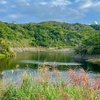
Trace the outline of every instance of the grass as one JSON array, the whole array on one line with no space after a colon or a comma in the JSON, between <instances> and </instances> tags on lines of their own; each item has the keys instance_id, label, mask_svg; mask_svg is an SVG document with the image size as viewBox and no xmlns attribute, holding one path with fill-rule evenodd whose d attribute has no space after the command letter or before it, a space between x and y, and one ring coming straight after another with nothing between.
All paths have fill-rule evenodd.
<instances>
[{"instance_id":1,"label":"grass","mask_svg":"<svg viewBox=\"0 0 100 100\"><path fill-rule=\"evenodd\" d=\"M53 74L49 73L51 69L51 68L43 66L44 67L39 67L39 73L41 73L36 75L38 76L33 77L26 74L28 73L24 72L21 77L21 81L18 83L10 83L6 86L4 86L4 84L2 80L0 82L0 100L100 100L100 78L93 78L89 76L88 75L83 69L82 70L81 68L79 72L74 71L76 70L69 69L68 74L66 74L66 78L63 79L61 76L59 71L54 67L52 70ZM52 79L55 74L56 78L60 81L56 81L54 80L50 81L51 77Z\"/></svg>"},{"instance_id":2,"label":"grass","mask_svg":"<svg viewBox=\"0 0 100 100\"><path fill-rule=\"evenodd\" d=\"M100 58L93 58L86 61L96 64L99 64L100 66Z\"/></svg>"}]
</instances>

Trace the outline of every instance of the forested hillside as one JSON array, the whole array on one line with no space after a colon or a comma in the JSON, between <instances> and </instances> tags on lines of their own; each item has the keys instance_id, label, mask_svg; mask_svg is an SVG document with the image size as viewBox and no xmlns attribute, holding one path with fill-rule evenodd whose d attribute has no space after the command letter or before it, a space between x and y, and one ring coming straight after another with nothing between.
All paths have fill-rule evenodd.
<instances>
[{"instance_id":1,"label":"forested hillside","mask_svg":"<svg viewBox=\"0 0 100 100\"><path fill-rule=\"evenodd\" d=\"M56 47L60 48L74 46L74 47L79 45L79 49L80 48L84 47L88 45L89 49L86 53L91 52L91 53L95 53L96 52L89 50L94 48L100 53L97 49L100 49L100 41L99 43L100 37L100 25L88 25L77 23L71 24L63 22L49 21L48 22L34 23L33 23L17 24L13 22L12 23L0 22L0 36L1 40L7 41L10 46L13 47L24 47L33 46L52 47ZM82 52L83 54L83 51L75 51L78 52ZM80 46L83 44L84 44L84 46Z\"/></svg>"},{"instance_id":2,"label":"forested hillside","mask_svg":"<svg viewBox=\"0 0 100 100\"><path fill-rule=\"evenodd\" d=\"M6 57L16 56L15 55L15 53L10 50L9 44L7 44L7 42L0 39L0 59Z\"/></svg>"}]
</instances>

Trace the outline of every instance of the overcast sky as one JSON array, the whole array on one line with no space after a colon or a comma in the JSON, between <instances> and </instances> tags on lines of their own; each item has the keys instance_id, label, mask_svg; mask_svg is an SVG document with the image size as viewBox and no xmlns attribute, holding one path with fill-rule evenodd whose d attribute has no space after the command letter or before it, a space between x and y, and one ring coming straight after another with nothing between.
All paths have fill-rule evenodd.
<instances>
[{"instance_id":1,"label":"overcast sky","mask_svg":"<svg viewBox=\"0 0 100 100\"><path fill-rule=\"evenodd\" d=\"M10 22L15 21L17 23L22 23L35 22L48 21L52 21L52 20L64 22L73 23L77 23L75 22L81 23L90 24L94 21L96 20L99 24L100 22L100 0L0 0L0 21L6 22Z\"/></svg>"}]
</instances>

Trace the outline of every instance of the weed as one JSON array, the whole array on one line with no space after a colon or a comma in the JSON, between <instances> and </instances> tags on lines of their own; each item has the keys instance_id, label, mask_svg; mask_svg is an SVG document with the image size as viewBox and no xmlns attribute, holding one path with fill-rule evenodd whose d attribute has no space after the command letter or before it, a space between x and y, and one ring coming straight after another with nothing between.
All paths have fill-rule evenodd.
<instances>
[{"instance_id":1,"label":"weed","mask_svg":"<svg viewBox=\"0 0 100 100\"><path fill-rule=\"evenodd\" d=\"M100 100L100 78L93 78L89 76L87 72L86 72L82 69L78 70L80 71L74 71L76 70L69 69L68 74L66 74L66 80L65 80L61 77L59 73L61 73L55 68L53 68L52 71L50 70L51 68L44 65L43 66L39 66L38 72L36 76L34 77L27 75L27 73L25 72L23 73L21 78L21 82L16 84L10 84L5 87L4 88L4 84L3 84L1 79L0 84L0 100ZM60 77L59 80L59 81L52 80L52 82L48 80L55 78L54 77L54 73L56 77Z\"/></svg>"}]
</instances>

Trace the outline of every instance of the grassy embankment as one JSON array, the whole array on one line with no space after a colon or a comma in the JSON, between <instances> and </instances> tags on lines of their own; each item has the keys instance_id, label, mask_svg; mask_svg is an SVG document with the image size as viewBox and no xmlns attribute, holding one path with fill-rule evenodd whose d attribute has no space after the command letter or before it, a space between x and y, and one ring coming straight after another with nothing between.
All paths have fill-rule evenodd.
<instances>
[{"instance_id":1,"label":"grassy embankment","mask_svg":"<svg viewBox=\"0 0 100 100\"><path fill-rule=\"evenodd\" d=\"M23 74L22 74L20 82L15 84L14 83L10 83L5 87L3 82L1 79L0 84L0 100L100 100L100 78L92 78L82 69L80 69L80 72L76 72L75 70L70 69L66 75L66 77L65 79L61 78L60 72L56 69L54 68L52 69L53 73L53 74L48 73L48 71L50 71L48 67L43 67L39 69L40 73L40 74L35 77L30 76L29 77L25 71ZM57 77L58 82L54 80L50 81L49 81L51 77L52 79L55 75Z\"/></svg>"},{"instance_id":2,"label":"grassy embankment","mask_svg":"<svg viewBox=\"0 0 100 100\"><path fill-rule=\"evenodd\" d=\"M89 62L100 65L100 58L91 58L93 59L86 60Z\"/></svg>"}]
</instances>

